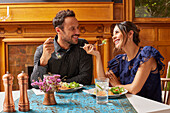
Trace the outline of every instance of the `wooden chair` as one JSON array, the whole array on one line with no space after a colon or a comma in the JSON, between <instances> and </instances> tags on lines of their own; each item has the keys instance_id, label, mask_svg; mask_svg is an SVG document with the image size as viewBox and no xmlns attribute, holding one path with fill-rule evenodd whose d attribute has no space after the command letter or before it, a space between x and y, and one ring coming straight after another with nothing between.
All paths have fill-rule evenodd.
<instances>
[{"instance_id":1,"label":"wooden chair","mask_svg":"<svg viewBox=\"0 0 170 113\"><path fill-rule=\"evenodd\" d=\"M163 103L166 104L170 105L170 87L168 87L168 84L170 84L170 78L161 78L161 82L163 95Z\"/></svg>"}]
</instances>

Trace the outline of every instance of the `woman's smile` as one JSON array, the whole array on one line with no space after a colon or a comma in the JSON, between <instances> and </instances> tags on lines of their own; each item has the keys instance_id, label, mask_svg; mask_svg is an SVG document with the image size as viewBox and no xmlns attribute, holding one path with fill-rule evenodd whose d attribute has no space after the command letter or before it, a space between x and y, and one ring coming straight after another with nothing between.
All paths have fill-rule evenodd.
<instances>
[{"instance_id":1,"label":"woman's smile","mask_svg":"<svg viewBox=\"0 0 170 113\"><path fill-rule=\"evenodd\" d=\"M119 43L120 39L115 39L117 40L114 40L115 45L117 45Z\"/></svg>"}]
</instances>

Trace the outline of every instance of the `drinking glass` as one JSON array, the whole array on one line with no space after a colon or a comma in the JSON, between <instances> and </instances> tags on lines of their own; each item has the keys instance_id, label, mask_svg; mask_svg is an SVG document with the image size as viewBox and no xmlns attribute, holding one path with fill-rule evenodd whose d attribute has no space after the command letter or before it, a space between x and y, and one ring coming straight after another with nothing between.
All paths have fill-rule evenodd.
<instances>
[{"instance_id":1,"label":"drinking glass","mask_svg":"<svg viewBox=\"0 0 170 113\"><path fill-rule=\"evenodd\" d=\"M108 93L109 83L109 79L104 77L99 77L95 79L95 84L96 96L96 100L97 104L107 104L108 102Z\"/></svg>"}]
</instances>

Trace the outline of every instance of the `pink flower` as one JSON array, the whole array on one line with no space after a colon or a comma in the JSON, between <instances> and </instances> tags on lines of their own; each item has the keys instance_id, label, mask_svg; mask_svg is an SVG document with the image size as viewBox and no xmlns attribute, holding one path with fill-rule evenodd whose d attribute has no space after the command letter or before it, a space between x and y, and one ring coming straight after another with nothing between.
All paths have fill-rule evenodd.
<instances>
[{"instance_id":1,"label":"pink flower","mask_svg":"<svg viewBox=\"0 0 170 113\"><path fill-rule=\"evenodd\" d=\"M53 76L49 76L49 79L52 80L55 78Z\"/></svg>"},{"instance_id":2,"label":"pink flower","mask_svg":"<svg viewBox=\"0 0 170 113\"><path fill-rule=\"evenodd\" d=\"M49 92L53 91L51 92L58 91L60 86L59 87L59 82L61 82L61 81L60 77L59 79L60 75L54 75L52 76L48 76L44 77L43 81L39 78L38 77L39 82L32 80L34 82L30 84L33 85L31 86L38 85L41 91L48 92Z\"/></svg>"},{"instance_id":3,"label":"pink flower","mask_svg":"<svg viewBox=\"0 0 170 113\"><path fill-rule=\"evenodd\" d=\"M48 81L49 84L52 84L52 81Z\"/></svg>"}]
</instances>

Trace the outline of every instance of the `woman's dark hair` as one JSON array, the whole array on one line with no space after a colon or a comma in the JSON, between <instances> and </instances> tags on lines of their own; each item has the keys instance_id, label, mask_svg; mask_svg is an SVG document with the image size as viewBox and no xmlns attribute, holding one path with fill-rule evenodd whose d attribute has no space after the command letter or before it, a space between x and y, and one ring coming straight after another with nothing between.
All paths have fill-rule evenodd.
<instances>
[{"instance_id":1,"label":"woman's dark hair","mask_svg":"<svg viewBox=\"0 0 170 113\"><path fill-rule=\"evenodd\" d=\"M67 9L68 10L63 10L57 13L52 22L54 27L54 28L58 27L63 30L64 28L63 24L66 17L75 17L75 13L71 10Z\"/></svg>"},{"instance_id":2,"label":"woman's dark hair","mask_svg":"<svg viewBox=\"0 0 170 113\"><path fill-rule=\"evenodd\" d=\"M117 27L118 25L118 27L124 36L124 34L125 32L126 36L131 29L134 33L133 36L133 40L136 45L138 46L139 42L140 42L139 35L140 29L138 29L136 25L133 23L129 21L126 21L116 24Z\"/></svg>"}]
</instances>

